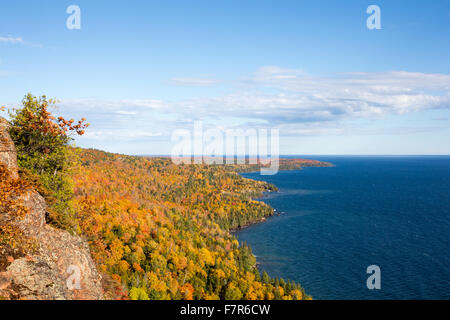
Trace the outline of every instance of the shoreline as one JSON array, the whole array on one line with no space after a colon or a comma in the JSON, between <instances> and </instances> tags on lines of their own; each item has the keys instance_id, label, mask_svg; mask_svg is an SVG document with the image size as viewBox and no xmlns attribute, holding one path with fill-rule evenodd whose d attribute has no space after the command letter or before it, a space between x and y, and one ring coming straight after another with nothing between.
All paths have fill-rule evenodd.
<instances>
[{"instance_id":1,"label":"shoreline","mask_svg":"<svg viewBox=\"0 0 450 320\"><path fill-rule=\"evenodd\" d=\"M267 203L262 200L265 194L274 192L279 193L279 187L265 180L257 180L250 178L244 177L243 174L247 174L256 173L260 172L260 170L256 170L252 171L246 171L236 172L244 179L249 179L255 181L263 182L267 184L267 186L272 186L276 188L269 188L262 192L261 197L251 198L252 200L261 202L268 206L272 209L272 214L262 217L261 219L249 222L242 226L234 228L230 228L228 232L233 233L246 229L251 226L254 225L266 222L268 218L275 217L277 210ZM290 167L280 168L280 171L300 171L306 168L319 168L334 167L336 166L332 163L324 161L312 160L307 160L312 162L316 165L312 165L300 167ZM281 215L281 212L276 215Z\"/></svg>"},{"instance_id":2,"label":"shoreline","mask_svg":"<svg viewBox=\"0 0 450 320\"><path fill-rule=\"evenodd\" d=\"M271 209L271 214L264 216L261 218L257 220L248 222L245 225L229 229L229 232L232 233L246 229L251 226L262 223L266 222L268 218L274 217L277 210L270 205L260 199L267 193L278 193L279 191L278 187L266 181L262 181L265 183L269 186L271 185L275 187L275 189L267 189L267 191L263 191L261 197L250 198L254 201L262 202L263 203ZM249 179L244 177L243 177L241 173L239 173L240 176L245 179ZM251 179L250 180L256 181L260 181L261 180L257 180ZM244 172L247 173L251 173L249 172Z\"/></svg>"},{"instance_id":3,"label":"shoreline","mask_svg":"<svg viewBox=\"0 0 450 320\"><path fill-rule=\"evenodd\" d=\"M237 172L241 177L245 179L249 179L255 181L262 181L269 185L273 185L275 188L275 190L268 189L268 191L263 191L261 197L251 198L252 200L261 202L270 207L272 210L271 214L261 218L261 219L254 221L248 223L243 226L236 228L229 229L230 235L236 238L240 246L242 243L236 234L237 232L242 231L254 225L260 224L266 222L270 218L275 216L279 216L282 214L270 205L262 200L265 194L274 192L279 193L279 187L265 180L257 180L249 178L243 176L243 174L253 173L257 173L260 171L258 170L250 172ZM258 260L258 255L257 257L252 250L252 254L256 259L255 266L259 272L265 272L265 270L261 268L261 264ZM312 167L335 167L335 165L331 163L327 162L319 162L317 166L309 166ZM289 168L280 171L290 171L303 170L304 166L299 168ZM312 299L312 297L306 292L304 293ZM299 283L300 287L303 284ZM292 280L286 279L290 281Z\"/></svg>"},{"instance_id":4,"label":"shoreline","mask_svg":"<svg viewBox=\"0 0 450 320\"><path fill-rule=\"evenodd\" d=\"M275 184L274 186L276 187L275 191L270 190L262 192L262 196L261 197L251 198L252 200L264 203L267 206L272 210L271 214L265 216L257 220L253 221L251 221L242 226L234 228L230 228L229 231L230 233L234 233L248 228L254 225L260 224L265 222L269 219L273 217L281 215L281 213L277 213L277 209L274 208L270 205L262 200L265 194L272 193L279 193L279 189ZM264 180L265 183L270 184L269 182L265 181ZM251 179L251 180L256 181L261 181L259 180L255 180ZM245 173L249 173L251 172L247 172ZM250 178L246 178L244 179L248 179Z\"/></svg>"},{"instance_id":5,"label":"shoreline","mask_svg":"<svg viewBox=\"0 0 450 320\"><path fill-rule=\"evenodd\" d=\"M269 218L274 216L274 214L272 214L253 222L250 222L242 226L236 228L232 228L228 231L231 233L234 233L248 228L251 226L258 224L263 223L267 221L267 218ZM271 208L273 209L272 206Z\"/></svg>"}]
</instances>

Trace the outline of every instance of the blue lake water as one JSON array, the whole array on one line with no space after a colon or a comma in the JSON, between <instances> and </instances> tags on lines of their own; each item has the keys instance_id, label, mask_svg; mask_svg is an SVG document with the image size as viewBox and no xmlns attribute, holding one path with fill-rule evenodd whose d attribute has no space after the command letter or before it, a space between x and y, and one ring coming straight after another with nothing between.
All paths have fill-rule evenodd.
<instances>
[{"instance_id":1,"label":"blue lake water","mask_svg":"<svg viewBox=\"0 0 450 320\"><path fill-rule=\"evenodd\" d=\"M293 171L281 171L275 176L262 176L258 173L242 174L248 178L267 181L276 185L281 191L265 195L261 200L275 208L280 215L271 217L267 221L236 232L238 239L251 245L261 270L265 270L273 277L281 277L299 282L314 299L450 299L450 156L379 157L315 156L309 158L332 162L336 167L324 168L309 168ZM381 269L381 290L369 290L365 284L369 275L365 271L369 265L378 265Z\"/></svg>"}]
</instances>

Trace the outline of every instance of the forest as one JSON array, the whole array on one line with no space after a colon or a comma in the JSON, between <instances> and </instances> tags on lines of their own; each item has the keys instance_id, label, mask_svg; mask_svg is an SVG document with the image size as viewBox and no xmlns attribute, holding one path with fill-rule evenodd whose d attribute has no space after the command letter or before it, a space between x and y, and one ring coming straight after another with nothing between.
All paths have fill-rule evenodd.
<instances>
[{"instance_id":1,"label":"forest","mask_svg":"<svg viewBox=\"0 0 450 320\"><path fill-rule=\"evenodd\" d=\"M276 192L276 187L267 183L243 178L239 173L257 170L259 165L215 165L197 164L193 165L173 164L170 158L129 156L90 149L72 147L72 135L83 135L89 125L84 118L78 121L54 117L48 110L55 102L44 97L37 98L29 94L25 97L21 108L10 111L11 136L16 145L21 178L15 181L2 171L0 206L26 215L8 199L21 188L32 186L44 196L49 206L47 220L53 227L64 229L81 236L88 241L93 258L104 279L103 286L108 299L154 300L169 299L223 299L232 300L311 299L299 284L288 280L272 278L265 272L258 270L255 257L248 245L239 243L231 231L273 215L273 208L255 199L267 191ZM6 225L0 225L0 250L25 252L33 250L33 246L19 240L17 231ZM311 160L281 159L280 169L299 169L303 166L328 166L329 164Z\"/></svg>"}]
</instances>

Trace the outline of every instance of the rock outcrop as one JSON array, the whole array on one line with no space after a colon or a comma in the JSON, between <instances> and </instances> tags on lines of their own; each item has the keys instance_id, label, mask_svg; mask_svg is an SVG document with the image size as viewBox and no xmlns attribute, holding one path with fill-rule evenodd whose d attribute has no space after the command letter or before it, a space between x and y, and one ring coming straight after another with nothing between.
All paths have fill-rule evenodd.
<instances>
[{"instance_id":1,"label":"rock outcrop","mask_svg":"<svg viewBox=\"0 0 450 320\"><path fill-rule=\"evenodd\" d=\"M37 249L25 257L1 257L3 261L8 261L8 265L0 268L0 297L10 299L27 299L44 300L67 299L103 299L102 278L92 260L88 244L79 237L71 235L66 231L55 229L45 223L46 207L45 201L40 194L31 189L19 198L19 203L28 209L27 215L22 219L12 222L28 237L36 244ZM6 165L13 179L19 178L15 146L8 133L8 122L0 116L0 164ZM8 219L8 212L2 212L0 207L0 222Z\"/></svg>"},{"instance_id":2,"label":"rock outcrop","mask_svg":"<svg viewBox=\"0 0 450 320\"><path fill-rule=\"evenodd\" d=\"M6 119L0 117L0 163L4 164L9 168L10 168L13 179L18 177L17 168L17 160L16 149L14 143L9 135L8 130L9 124Z\"/></svg>"}]
</instances>

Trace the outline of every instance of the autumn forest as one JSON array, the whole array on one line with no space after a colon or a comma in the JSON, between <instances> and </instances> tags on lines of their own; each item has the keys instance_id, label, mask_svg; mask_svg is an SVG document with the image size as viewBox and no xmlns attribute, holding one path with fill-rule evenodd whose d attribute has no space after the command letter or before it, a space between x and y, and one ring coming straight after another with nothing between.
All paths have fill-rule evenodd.
<instances>
[{"instance_id":1,"label":"autumn forest","mask_svg":"<svg viewBox=\"0 0 450 320\"><path fill-rule=\"evenodd\" d=\"M73 146L71 135L83 135L89 124L83 119L76 121L53 117L48 109L53 105L53 101L28 95L24 98L23 107L10 111L11 135L17 148L21 179L14 179L2 168L0 207L4 210L16 211L22 215L27 214L10 200L23 188L33 187L44 196L48 204L47 222L55 228L61 228L80 236L88 242L92 256L103 279L102 285L107 299L157 300L162 299L261 299L311 299L299 284L284 279L272 278L258 267L250 247L238 241L231 231L262 220L273 215L273 209L261 201L253 200L266 192L277 192L277 187L264 182L245 179L238 173L258 169L258 165L175 165L169 158L133 156L109 153L92 149L81 149ZM0 248L4 254L19 256L33 250L33 245L13 227L3 223L0 230ZM282 159L280 169L299 169L304 166L325 166L329 164L311 160Z\"/></svg>"}]
</instances>

